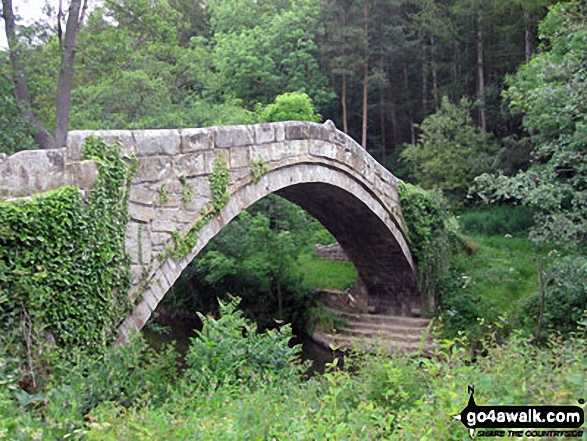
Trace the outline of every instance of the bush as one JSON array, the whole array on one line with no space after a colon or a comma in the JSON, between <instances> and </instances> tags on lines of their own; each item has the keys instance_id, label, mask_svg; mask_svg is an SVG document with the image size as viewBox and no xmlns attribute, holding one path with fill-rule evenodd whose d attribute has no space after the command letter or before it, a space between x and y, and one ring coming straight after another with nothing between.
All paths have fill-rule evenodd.
<instances>
[{"instance_id":1,"label":"bush","mask_svg":"<svg viewBox=\"0 0 587 441\"><path fill-rule=\"evenodd\" d=\"M311 99L306 93L295 92L281 94L276 97L274 102L259 110L259 118L261 122L275 122L292 120L301 121L306 121L321 122L321 116L316 111Z\"/></svg>"},{"instance_id":2,"label":"bush","mask_svg":"<svg viewBox=\"0 0 587 441\"><path fill-rule=\"evenodd\" d=\"M277 330L268 330L259 334L255 324L243 317L242 312L236 309L241 299L234 299L227 304L219 300L220 318L216 319L199 314L204 327L191 341L191 345L186 356L187 369L184 377L202 389L214 388L226 384L241 384L251 387L259 387L275 379L295 378L300 372L297 361L302 346L298 345L290 348L288 344L292 336L291 328L288 324Z\"/></svg>"}]
</instances>

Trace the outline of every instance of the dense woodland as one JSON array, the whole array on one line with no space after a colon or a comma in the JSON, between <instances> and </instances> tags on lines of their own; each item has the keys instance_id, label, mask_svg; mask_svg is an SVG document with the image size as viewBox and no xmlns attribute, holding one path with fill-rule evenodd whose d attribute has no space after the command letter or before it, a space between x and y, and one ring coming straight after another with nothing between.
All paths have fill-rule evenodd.
<instances>
[{"instance_id":1,"label":"dense woodland","mask_svg":"<svg viewBox=\"0 0 587 441\"><path fill-rule=\"evenodd\" d=\"M466 385L476 384L481 403L574 405L587 394L587 6L584 1L508 0L107 0L101 5L72 0L30 27L20 25L11 0L2 0L2 14L10 47L0 55L0 153L62 146L69 130L175 128L290 120L333 121L397 175L407 238L418 268L420 291L432 301L438 349L432 354L355 354L346 358L344 371L333 361L323 374L309 379L296 347L287 344L294 331L342 326L316 299L316 288L347 288L357 276L352 264L325 263L312 255L312 245L336 240L317 222L296 206L271 195L240 214L193 261L160 304L169 312L210 314L198 316L203 328L182 359L172 345L154 352L139 334L126 346L112 346L120 319L128 310L129 269L124 250L124 183L133 173L116 149L94 137L83 153L99 163L100 179L85 201L69 186L30 200L0 203L0 439L464 439L470 439L466 428L449 417L466 407ZM165 326L152 321L149 331L166 334Z\"/></svg>"},{"instance_id":2,"label":"dense woodland","mask_svg":"<svg viewBox=\"0 0 587 441\"><path fill-rule=\"evenodd\" d=\"M454 103L467 96L473 108L473 123L499 140L520 133L520 118L510 114L501 96L506 75L515 72L538 48L538 22L545 16L549 1L398 0L332 1L318 0L268 1L216 0L210 2L142 0L106 1L103 8L86 10L81 0L70 2L79 18L77 22L48 9L46 20L24 28L17 25L11 38L12 60L6 52L2 61L3 136L2 149L10 151L32 146L26 135L32 130L15 117L26 112L16 106L25 104L34 117L29 122L49 132L40 145L51 145L51 132L57 141L63 115L68 111L63 96L71 84L70 129L99 129L188 127L256 121L256 108L270 103L281 93L299 91L310 95L323 119L331 119L384 163L389 163L404 143L415 143L420 132L417 125L440 108L444 96ZM20 76L15 95L10 60ZM4 16L11 1L4 0ZM29 93L21 92L25 79Z\"/></svg>"}]
</instances>

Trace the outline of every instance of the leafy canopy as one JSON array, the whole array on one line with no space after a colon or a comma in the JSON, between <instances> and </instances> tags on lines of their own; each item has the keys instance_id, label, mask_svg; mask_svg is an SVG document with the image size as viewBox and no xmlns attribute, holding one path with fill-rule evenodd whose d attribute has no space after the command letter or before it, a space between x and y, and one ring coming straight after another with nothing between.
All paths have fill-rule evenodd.
<instances>
[{"instance_id":1,"label":"leafy canopy","mask_svg":"<svg viewBox=\"0 0 587 441\"><path fill-rule=\"evenodd\" d=\"M438 189L454 194L464 194L470 186L476 176L490 169L496 150L495 145L490 142L487 134L482 133L478 127L474 126L470 114L471 103L465 97L457 104L452 104L447 97L443 97L440 110L425 119L419 127L421 131L417 144L409 144L400 156L410 164L413 176L418 184L427 189Z\"/></svg>"}]
</instances>

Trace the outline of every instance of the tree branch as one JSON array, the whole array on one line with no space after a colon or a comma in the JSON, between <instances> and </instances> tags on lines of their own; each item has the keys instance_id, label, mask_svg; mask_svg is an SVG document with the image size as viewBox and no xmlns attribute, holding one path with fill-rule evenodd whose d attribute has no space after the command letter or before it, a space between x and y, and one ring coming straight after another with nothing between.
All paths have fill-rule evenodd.
<instances>
[{"instance_id":1,"label":"tree branch","mask_svg":"<svg viewBox=\"0 0 587 441\"><path fill-rule=\"evenodd\" d=\"M19 44L16 34L16 27L12 4L12 0L2 0L3 9L2 13L5 23L5 29L9 50L12 69L12 79L14 86L14 94L18 102L22 109L22 117L34 125L36 132L33 136L36 143L43 149L49 149L54 147L54 140L51 134L43 127L42 122L31 112L31 100L26 80L20 59Z\"/></svg>"}]
</instances>

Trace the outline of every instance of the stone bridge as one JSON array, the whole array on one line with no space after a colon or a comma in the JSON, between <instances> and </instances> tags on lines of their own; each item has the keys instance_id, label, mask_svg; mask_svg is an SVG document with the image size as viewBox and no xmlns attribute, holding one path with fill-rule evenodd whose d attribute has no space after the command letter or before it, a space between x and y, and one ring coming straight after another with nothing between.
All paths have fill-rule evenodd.
<instances>
[{"instance_id":1,"label":"stone bridge","mask_svg":"<svg viewBox=\"0 0 587 441\"><path fill-rule=\"evenodd\" d=\"M135 308L119 329L121 339L125 339L130 330L142 328L159 302L187 265L218 232L244 209L269 194L275 193L299 205L322 223L337 239L356 268L377 311L408 315L413 308L422 308L422 301L417 291L413 261L402 230L402 217L397 191L397 179L348 136L337 130L332 123L287 122L244 126L231 126L176 130L78 131L70 132L66 148L46 151L23 151L8 157L0 155L0 192L19 196L41 192L67 185L74 185L89 191L97 176L96 163L82 159L82 149L85 138L92 133L103 136L108 143L120 142L123 158L138 157L138 168L130 187L126 249L132 260L133 285L130 294L135 303ZM212 197L210 178L219 154L226 160L229 179L227 191L228 201L222 209L201 221ZM168 246L176 243L178 231L182 238L197 227L197 241L184 258L169 257Z\"/></svg>"}]
</instances>

